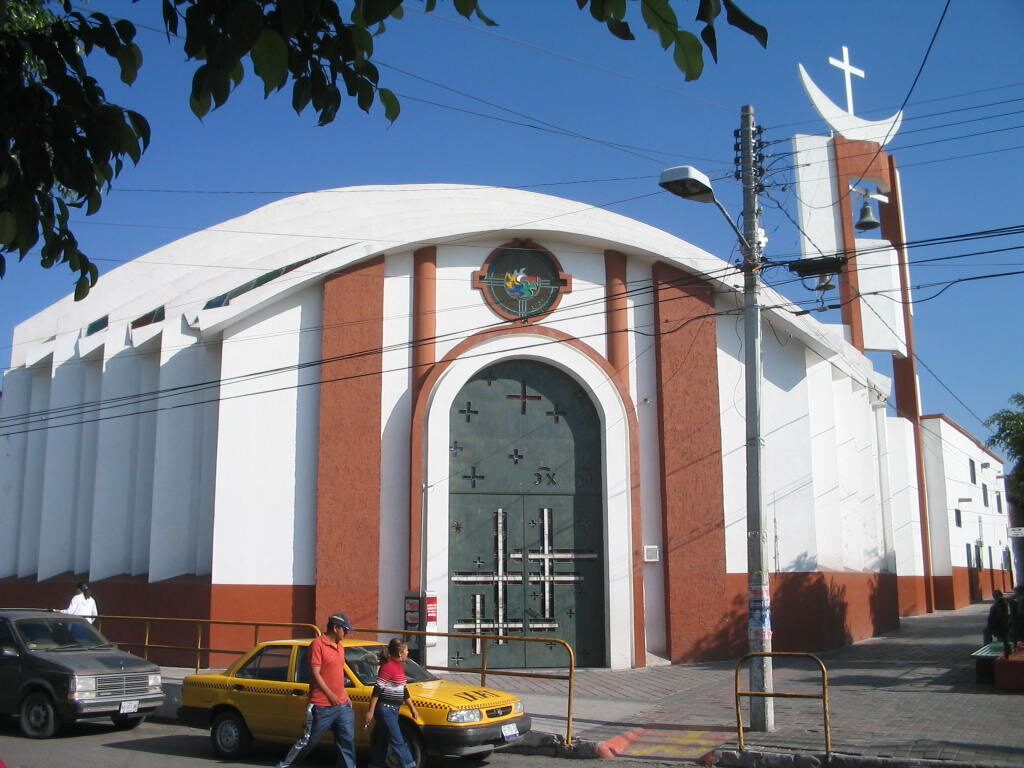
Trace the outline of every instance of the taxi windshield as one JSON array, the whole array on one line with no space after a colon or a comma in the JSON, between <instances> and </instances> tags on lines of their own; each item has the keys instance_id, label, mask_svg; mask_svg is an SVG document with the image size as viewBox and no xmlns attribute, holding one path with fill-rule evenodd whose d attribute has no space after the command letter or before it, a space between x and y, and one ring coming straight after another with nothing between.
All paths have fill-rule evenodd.
<instances>
[{"instance_id":1,"label":"taxi windshield","mask_svg":"<svg viewBox=\"0 0 1024 768\"><path fill-rule=\"evenodd\" d=\"M78 649L108 645L109 641L87 622L83 620L58 618L51 619L23 619L15 622L16 629L26 647L33 650Z\"/></svg>"},{"instance_id":2,"label":"taxi windshield","mask_svg":"<svg viewBox=\"0 0 1024 768\"><path fill-rule=\"evenodd\" d=\"M379 653L386 647L379 645L371 645L369 646L351 646L345 648L345 656L347 665L364 685L371 686L375 684L377 672L381 663ZM438 678L414 661L407 659L404 664L404 670L409 683L433 681Z\"/></svg>"}]
</instances>

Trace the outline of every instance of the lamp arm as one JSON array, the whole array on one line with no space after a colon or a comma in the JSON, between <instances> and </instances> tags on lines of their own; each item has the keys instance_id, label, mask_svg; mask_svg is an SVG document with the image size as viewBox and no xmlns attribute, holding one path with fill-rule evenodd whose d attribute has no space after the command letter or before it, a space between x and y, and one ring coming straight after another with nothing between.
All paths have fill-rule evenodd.
<instances>
[{"instance_id":1,"label":"lamp arm","mask_svg":"<svg viewBox=\"0 0 1024 768\"><path fill-rule=\"evenodd\" d=\"M718 208L737 236L745 251L744 255L752 257L753 252L750 245L741 231L737 226L725 208L716 197L712 197L712 201Z\"/></svg>"}]
</instances>

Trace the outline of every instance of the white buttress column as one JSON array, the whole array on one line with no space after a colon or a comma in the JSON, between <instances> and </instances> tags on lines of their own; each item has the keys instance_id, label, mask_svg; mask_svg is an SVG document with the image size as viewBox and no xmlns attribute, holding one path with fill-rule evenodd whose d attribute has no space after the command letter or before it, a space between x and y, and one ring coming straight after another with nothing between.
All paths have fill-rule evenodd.
<instances>
[{"instance_id":1,"label":"white buttress column","mask_svg":"<svg viewBox=\"0 0 1024 768\"><path fill-rule=\"evenodd\" d=\"M23 493L25 477L26 454L31 426L25 421L30 408L32 384L32 374L23 367L7 371L3 377L3 395L0 399L0 530L5 532L0 538L0 578L12 577L17 571L18 544L23 512Z\"/></svg>"},{"instance_id":2,"label":"white buttress column","mask_svg":"<svg viewBox=\"0 0 1024 768\"><path fill-rule=\"evenodd\" d=\"M150 581L158 581L184 574L208 574L211 531L220 367L220 342L216 339L203 339L179 317L167 319L161 337L158 410L155 422L155 452L153 460L152 517L147 550Z\"/></svg>"},{"instance_id":3,"label":"white buttress column","mask_svg":"<svg viewBox=\"0 0 1024 768\"><path fill-rule=\"evenodd\" d=\"M18 534L18 556L17 577L25 577L37 574L46 448L49 435L46 420L50 399L50 357L47 356L31 369L32 384L29 411L39 415L30 419L25 457L21 512L21 524Z\"/></svg>"},{"instance_id":4,"label":"white buttress column","mask_svg":"<svg viewBox=\"0 0 1024 768\"><path fill-rule=\"evenodd\" d=\"M319 432L319 366L298 367L319 360L321 347L322 287L315 285L258 309L224 330L222 353L222 384L219 417L209 428L216 431L216 504L213 529L213 584L308 584L315 582L316 475ZM376 579L376 572L366 577Z\"/></svg>"},{"instance_id":5,"label":"white buttress column","mask_svg":"<svg viewBox=\"0 0 1024 768\"><path fill-rule=\"evenodd\" d=\"M133 573L132 560L134 533L140 525L148 529L149 501L148 495L140 505L140 489L150 488L152 468L152 434L146 434L139 412L153 407L152 402L144 396L155 389L155 358L145 350L132 348L125 323L109 329L103 352L102 375L100 383L100 397L103 403L96 426L96 459L94 477L92 527L90 559L90 579L97 580L115 575Z\"/></svg>"},{"instance_id":6,"label":"white buttress column","mask_svg":"<svg viewBox=\"0 0 1024 768\"><path fill-rule=\"evenodd\" d=\"M52 362L50 397L49 438L46 445L40 526L38 576L40 580L75 570L76 520L81 497L82 421L84 417L82 406L85 401L85 365L77 351L79 330L60 335L55 341ZM85 506L91 509L91 498Z\"/></svg>"}]
</instances>

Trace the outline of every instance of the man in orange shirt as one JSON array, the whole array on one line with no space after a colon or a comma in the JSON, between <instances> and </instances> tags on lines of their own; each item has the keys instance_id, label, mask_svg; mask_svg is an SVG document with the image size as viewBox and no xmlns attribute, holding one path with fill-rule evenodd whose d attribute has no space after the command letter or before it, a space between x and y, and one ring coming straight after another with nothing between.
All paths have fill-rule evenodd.
<instances>
[{"instance_id":1,"label":"man in orange shirt","mask_svg":"<svg viewBox=\"0 0 1024 768\"><path fill-rule=\"evenodd\" d=\"M307 706L304 731L276 768L289 768L315 746L328 728L332 730L337 750L337 768L356 768L354 740L354 715L344 684L344 650L342 641L351 628L347 615L339 612L328 617L326 633L314 639L310 645L309 655L310 671L309 702Z\"/></svg>"}]
</instances>

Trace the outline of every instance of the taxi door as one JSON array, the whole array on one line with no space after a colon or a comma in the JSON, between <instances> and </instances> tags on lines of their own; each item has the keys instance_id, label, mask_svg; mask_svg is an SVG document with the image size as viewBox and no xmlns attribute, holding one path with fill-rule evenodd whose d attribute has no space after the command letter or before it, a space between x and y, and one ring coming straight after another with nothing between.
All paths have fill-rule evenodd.
<instances>
[{"instance_id":1,"label":"taxi door","mask_svg":"<svg viewBox=\"0 0 1024 768\"><path fill-rule=\"evenodd\" d=\"M290 664L293 653L293 645L267 645L252 655L238 670L230 681L230 695L255 739L267 738L281 740L295 739L301 733L308 687L297 684L289 679ZM291 714L296 708L299 712L298 716Z\"/></svg>"}]
</instances>

